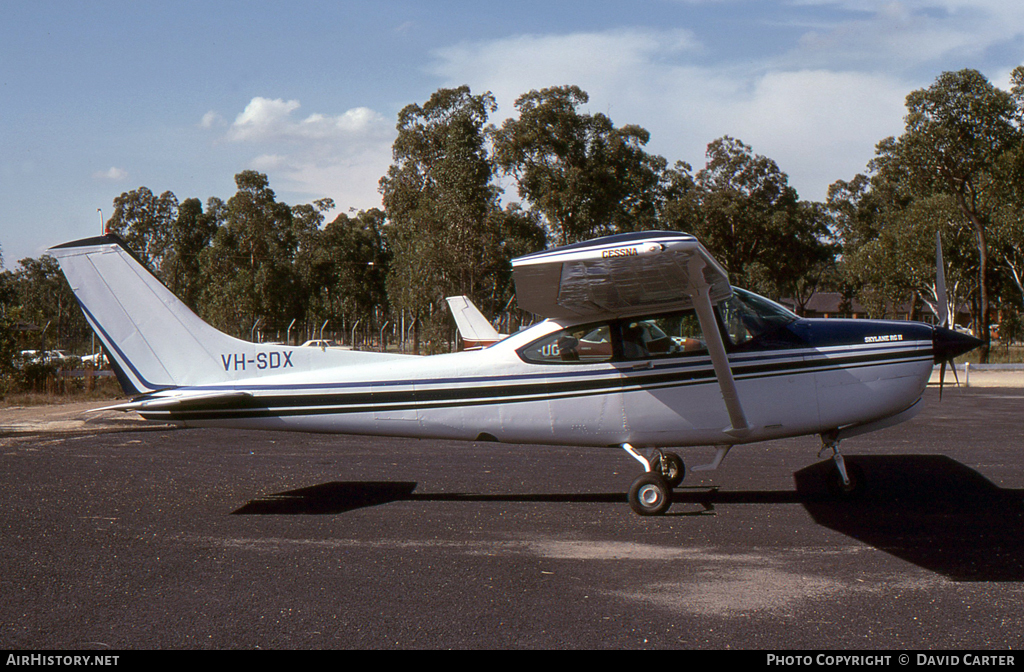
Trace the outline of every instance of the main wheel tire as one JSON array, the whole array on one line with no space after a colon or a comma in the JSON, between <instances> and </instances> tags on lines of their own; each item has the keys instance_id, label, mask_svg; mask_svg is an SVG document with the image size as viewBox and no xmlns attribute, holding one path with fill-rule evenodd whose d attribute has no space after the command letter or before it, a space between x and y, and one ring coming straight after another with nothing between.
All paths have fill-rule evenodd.
<instances>
[{"instance_id":1,"label":"main wheel tire","mask_svg":"<svg viewBox=\"0 0 1024 672\"><path fill-rule=\"evenodd\" d=\"M653 472L642 474L631 485L628 495L628 502L633 511L642 516L655 516L665 514L672 502L672 489L663 477Z\"/></svg>"},{"instance_id":2,"label":"main wheel tire","mask_svg":"<svg viewBox=\"0 0 1024 672\"><path fill-rule=\"evenodd\" d=\"M660 463L660 474L668 484L673 489L679 486L684 480L686 473L685 465L681 457L674 453L663 453Z\"/></svg>"}]
</instances>

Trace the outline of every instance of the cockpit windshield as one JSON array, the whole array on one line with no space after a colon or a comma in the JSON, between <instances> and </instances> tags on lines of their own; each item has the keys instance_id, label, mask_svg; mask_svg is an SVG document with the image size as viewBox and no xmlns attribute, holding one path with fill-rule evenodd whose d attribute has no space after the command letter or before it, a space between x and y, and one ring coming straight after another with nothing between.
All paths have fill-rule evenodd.
<instances>
[{"instance_id":1,"label":"cockpit windshield","mask_svg":"<svg viewBox=\"0 0 1024 672\"><path fill-rule=\"evenodd\" d=\"M732 296L718 305L719 312L729 338L733 345L741 345L751 341L764 334L774 331L799 319L797 315L775 302L745 290L734 288Z\"/></svg>"}]
</instances>

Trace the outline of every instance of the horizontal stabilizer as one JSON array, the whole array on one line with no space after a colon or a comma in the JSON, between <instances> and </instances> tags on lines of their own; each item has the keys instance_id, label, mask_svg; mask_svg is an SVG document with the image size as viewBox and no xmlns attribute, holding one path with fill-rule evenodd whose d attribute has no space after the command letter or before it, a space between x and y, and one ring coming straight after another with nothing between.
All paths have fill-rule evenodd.
<instances>
[{"instance_id":1,"label":"horizontal stabilizer","mask_svg":"<svg viewBox=\"0 0 1024 672\"><path fill-rule=\"evenodd\" d=\"M242 391L230 391L228 392L217 392L182 394L141 399L126 403L95 409L95 411L108 411L112 410L127 411L157 411L174 410L187 405L191 408L198 406L212 408L237 401L242 398L254 396L250 393Z\"/></svg>"}]
</instances>

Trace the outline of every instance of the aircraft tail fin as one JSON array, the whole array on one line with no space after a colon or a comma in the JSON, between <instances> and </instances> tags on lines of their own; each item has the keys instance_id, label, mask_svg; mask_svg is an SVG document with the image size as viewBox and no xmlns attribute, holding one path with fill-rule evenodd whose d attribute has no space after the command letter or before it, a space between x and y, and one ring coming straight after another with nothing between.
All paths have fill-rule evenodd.
<instances>
[{"instance_id":1,"label":"aircraft tail fin","mask_svg":"<svg viewBox=\"0 0 1024 672\"><path fill-rule=\"evenodd\" d=\"M324 352L319 349L252 343L224 334L202 320L155 277L116 235L108 235L62 244L49 250L57 259L89 323L111 357L111 363L125 392L131 394L143 394L174 387L216 384L344 364L355 364L398 355L335 350Z\"/></svg>"},{"instance_id":2,"label":"aircraft tail fin","mask_svg":"<svg viewBox=\"0 0 1024 672\"><path fill-rule=\"evenodd\" d=\"M446 298L465 346L466 350L484 347L505 338L491 324L467 296L454 296Z\"/></svg>"}]
</instances>

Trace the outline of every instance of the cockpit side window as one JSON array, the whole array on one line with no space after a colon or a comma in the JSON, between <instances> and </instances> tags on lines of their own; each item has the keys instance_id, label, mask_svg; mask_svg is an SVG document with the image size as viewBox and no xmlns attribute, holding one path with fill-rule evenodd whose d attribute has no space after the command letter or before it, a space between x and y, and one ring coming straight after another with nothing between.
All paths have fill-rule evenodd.
<instances>
[{"instance_id":1,"label":"cockpit side window","mask_svg":"<svg viewBox=\"0 0 1024 672\"><path fill-rule=\"evenodd\" d=\"M628 360L673 357L707 352L698 319L693 310L647 317L625 319L618 323L621 342L622 359Z\"/></svg>"},{"instance_id":2,"label":"cockpit side window","mask_svg":"<svg viewBox=\"0 0 1024 672\"><path fill-rule=\"evenodd\" d=\"M608 362L613 358L613 346L609 324L603 323L567 328L549 335L522 348L518 352L523 359L529 362L547 364L578 363L582 364Z\"/></svg>"}]
</instances>

